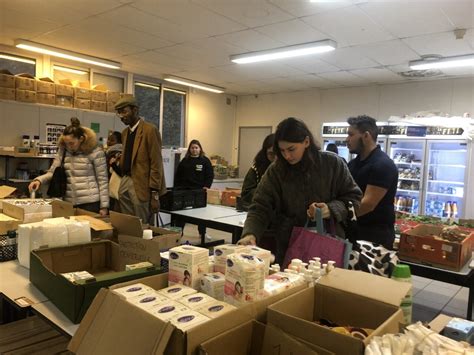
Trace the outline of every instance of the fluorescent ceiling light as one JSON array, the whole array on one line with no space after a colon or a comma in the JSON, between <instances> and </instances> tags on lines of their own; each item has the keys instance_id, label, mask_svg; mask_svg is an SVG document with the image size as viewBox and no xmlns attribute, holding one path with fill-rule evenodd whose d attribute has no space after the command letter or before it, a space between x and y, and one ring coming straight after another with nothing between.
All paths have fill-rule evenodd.
<instances>
[{"instance_id":1,"label":"fluorescent ceiling light","mask_svg":"<svg viewBox=\"0 0 474 355\"><path fill-rule=\"evenodd\" d=\"M72 73L80 75L85 75L89 73L86 71L71 68L55 65L53 67L54 71L55 70Z\"/></svg>"},{"instance_id":2,"label":"fluorescent ceiling light","mask_svg":"<svg viewBox=\"0 0 474 355\"><path fill-rule=\"evenodd\" d=\"M5 54L0 54L0 58L2 59L6 59L16 61L25 63L30 64L36 64L35 60L25 58L21 57L14 56Z\"/></svg>"},{"instance_id":3,"label":"fluorescent ceiling light","mask_svg":"<svg viewBox=\"0 0 474 355\"><path fill-rule=\"evenodd\" d=\"M135 82L135 85L138 86L150 88L157 90L160 90L160 87L156 85L153 85L140 82Z\"/></svg>"},{"instance_id":4,"label":"fluorescent ceiling light","mask_svg":"<svg viewBox=\"0 0 474 355\"><path fill-rule=\"evenodd\" d=\"M459 67L474 66L474 54L468 54L470 55L465 55L449 57L430 59L426 59L411 61L409 63L410 68L413 70L441 69L446 68L454 68Z\"/></svg>"},{"instance_id":5,"label":"fluorescent ceiling light","mask_svg":"<svg viewBox=\"0 0 474 355\"><path fill-rule=\"evenodd\" d=\"M175 83L187 86L192 87L203 90L208 91L215 93L222 93L224 92L224 88L212 85L202 83L191 80L173 76L166 76L165 75L164 80Z\"/></svg>"},{"instance_id":6,"label":"fluorescent ceiling light","mask_svg":"<svg viewBox=\"0 0 474 355\"><path fill-rule=\"evenodd\" d=\"M15 46L19 48L35 52L80 62L95 65L112 69L120 69L121 63L112 61L78 53L45 45L20 39L15 41Z\"/></svg>"},{"instance_id":7,"label":"fluorescent ceiling light","mask_svg":"<svg viewBox=\"0 0 474 355\"><path fill-rule=\"evenodd\" d=\"M283 47L267 50L252 52L230 56L230 60L235 63L244 64L264 61L288 58L313 54L322 53L335 50L337 46L336 42L329 40L322 40L324 41L319 41Z\"/></svg>"}]
</instances>

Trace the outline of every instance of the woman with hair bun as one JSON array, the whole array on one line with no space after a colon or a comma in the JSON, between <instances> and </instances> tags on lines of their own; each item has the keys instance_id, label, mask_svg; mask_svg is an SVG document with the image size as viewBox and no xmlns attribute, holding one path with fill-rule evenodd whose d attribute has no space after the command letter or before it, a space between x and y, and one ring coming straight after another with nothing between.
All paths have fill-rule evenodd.
<instances>
[{"instance_id":1,"label":"woman with hair bun","mask_svg":"<svg viewBox=\"0 0 474 355\"><path fill-rule=\"evenodd\" d=\"M63 133L58 142L59 150L48 172L34 179L29 186L29 191L36 191L42 184L46 184L50 182L56 167L60 166L64 155L64 161L63 166L65 170L67 178L67 185L64 200L70 202L76 207L84 209L93 212L99 213L103 216L108 214L109 203L108 176L106 160L105 154L102 148L98 146L96 135L91 129L81 126L78 118L72 116L71 124L64 129Z\"/></svg>"}]
</instances>

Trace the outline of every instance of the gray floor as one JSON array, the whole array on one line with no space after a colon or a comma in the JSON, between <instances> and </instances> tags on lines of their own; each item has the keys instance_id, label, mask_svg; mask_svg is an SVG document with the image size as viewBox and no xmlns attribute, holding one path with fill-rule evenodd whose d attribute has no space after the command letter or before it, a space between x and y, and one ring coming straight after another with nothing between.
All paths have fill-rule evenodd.
<instances>
[{"instance_id":1,"label":"gray floor","mask_svg":"<svg viewBox=\"0 0 474 355\"><path fill-rule=\"evenodd\" d=\"M412 280L413 284L413 321L418 321L429 322L441 313L462 318L466 318L468 299L468 290L467 288L416 276L413 276ZM190 224L186 224L184 232L184 239L189 241L193 244L198 244L200 241L197 227ZM208 229L207 234L211 236L213 240L220 239L224 239L227 243L231 243L231 234L217 230Z\"/></svg>"}]
</instances>

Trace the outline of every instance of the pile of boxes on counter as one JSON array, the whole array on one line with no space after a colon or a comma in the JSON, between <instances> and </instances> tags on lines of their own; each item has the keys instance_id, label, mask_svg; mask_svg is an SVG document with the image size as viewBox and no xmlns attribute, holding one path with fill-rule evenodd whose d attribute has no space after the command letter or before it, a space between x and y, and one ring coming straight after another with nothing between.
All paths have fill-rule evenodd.
<instances>
[{"instance_id":1,"label":"pile of boxes on counter","mask_svg":"<svg viewBox=\"0 0 474 355\"><path fill-rule=\"evenodd\" d=\"M220 205L232 207L237 207L237 200L241 194L241 189L227 187L223 190L217 189L209 189L205 192L207 192L207 203L210 204Z\"/></svg>"},{"instance_id":2,"label":"pile of boxes on counter","mask_svg":"<svg viewBox=\"0 0 474 355\"><path fill-rule=\"evenodd\" d=\"M30 103L36 103L91 110L107 112L114 112L114 104L122 97L130 94L109 91L104 84L92 85L87 81L83 82L74 81L67 79L61 79L56 83L51 79L47 77L37 79L33 76L29 74L22 74L14 75L7 70L0 70L0 99L13 100Z\"/></svg>"}]
</instances>

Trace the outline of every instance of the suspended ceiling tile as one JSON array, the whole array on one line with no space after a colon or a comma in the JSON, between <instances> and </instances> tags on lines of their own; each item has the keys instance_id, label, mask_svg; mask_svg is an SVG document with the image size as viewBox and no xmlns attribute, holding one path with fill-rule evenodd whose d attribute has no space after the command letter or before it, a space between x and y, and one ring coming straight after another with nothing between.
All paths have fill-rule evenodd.
<instances>
[{"instance_id":1,"label":"suspended ceiling tile","mask_svg":"<svg viewBox=\"0 0 474 355\"><path fill-rule=\"evenodd\" d=\"M368 83L369 81L368 80L358 76L346 71L338 71L340 72L336 72L324 73L318 74L318 76L333 82L346 86L359 85L364 85Z\"/></svg>"},{"instance_id":2,"label":"suspended ceiling tile","mask_svg":"<svg viewBox=\"0 0 474 355\"><path fill-rule=\"evenodd\" d=\"M195 0L195 2L205 7L211 11L215 12L246 26L251 27L261 26L291 19L293 16L264 0L243 0L233 1L211 0Z\"/></svg>"},{"instance_id":3,"label":"suspended ceiling tile","mask_svg":"<svg viewBox=\"0 0 474 355\"><path fill-rule=\"evenodd\" d=\"M403 1L398 1L368 2L360 5L360 7L365 13L395 36L399 38L410 37L432 33L443 32L454 29L448 18L441 10L437 1Z\"/></svg>"},{"instance_id":4,"label":"suspended ceiling tile","mask_svg":"<svg viewBox=\"0 0 474 355\"><path fill-rule=\"evenodd\" d=\"M360 47L360 51L373 60L383 65L392 65L401 64L419 58L418 54L410 48L404 43L400 40L392 40L388 41L370 44L365 45Z\"/></svg>"},{"instance_id":5,"label":"suspended ceiling tile","mask_svg":"<svg viewBox=\"0 0 474 355\"><path fill-rule=\"evenodd\" d=\"M271 38L286 45L291 45L327 39L329 36L315 29L306 23L299 19L296 19L287 21L273 24L256 28L256 31L266 35Z\"/></svg>"},{"instance_id":6,"label":"suspended ceiling tile","mask_svg":"<svg viewBox=\"0 0 474 355\"><path fill-rule=\"evenodd\" d=\"M17 11L6 9L2 9L0 18L1 20L0 27L1 31L8 31L9 28L21 29L28 37L30 39L40 34L62 27L60 23L53 22L48 20L43 20L38 18L31 12L25 13Z\"/></svg>"},{"instance_id":7,"label":"suspended ceiling tile","mask_svg":"<svg viewBox=\"0 0 474 355\"><path fill-rule=\"evenodd\" d=\"M344 48L339 48L334 51L330 52L324 54L324 61L328 62L344 70L347 70L363 68L374 67L379 64L365 56L365 52L357 47L346 47Z\"/></svg>"},{"instance_id":8,"label":"suspended ceiling tile","mask_svg":"<svg viewBox=\"0 0 474 355\"><path fill-rule=\"evenodd\" d=\"M339 71L339 68L322 59L326 59L325 54L318 56L318 55L303 57L287 59L282 61L284 63L289 66L310 74L314 73L318 74L319 73Z\"/></svg>"},{"instance_id":9,"label":"suspended ceiling tile","mask_svg":"<svg viewBox=\"0 0 474 355\"><path fill-rule=\"evenodd\" d=\"M364 69L360 69L352 70L349 72L365 79L370 82L375 83L382 83L393 82L404 81L404 78L394 73L390 70L383 68L368 68Z\"/></svg>"},{"instance_id":10,"label":"suspended ceiling tile","mask_svg":"<svg viewBox=\"0 0 474 355\"><path fill-rule=\"evenodd\" d=\"M312 88L329 88L338 87L341 85L339 84L331 81L318 76L313 74L307 74L300 76L292 77L292 80L296 80L298 82L303 82L308 86Z\"/></svg>"},{"instance_id":11,"label":"suspended ceiling tile","mask_svg":"<svg viewBox=\"0 0 474 355\"><path fill-rule=\"evenodd\" d=\"M242 76L243 79L248 78L248 80L258 80L275 77L283 77L303 74L303 72L301 71L282 64L270 63L252 63L254 64L240 65L236 64L225 66L220 67L215 69L222 70L228 72L237 76Z\"/></svg>"},{"instance_id":12,"label":"suspended ceiling tile","mask_svg":"<svg viewBox=\"0 0 474 355\"><path fill-rule=\"evenodd\" d=\"M440 8L449 19L455 28L469 28L474 27L474 2L471 0L445 0L439 2Z\"/></svg>"},{"instance_id":13,"label":"suspended ceiling tile","mask_svg":"<svg viewBox=\"0 0 474 355\"><path fill-rule=\"evenodd\" d=\"M403 39L401 40L420 55L435 54L445 56L459 55L472 53L472 48L469 43L468 39L456 39L454 33L450 31L450 32L426 35Z\"/></svg>"},{"instance_id":14,"label":"suspended ceiling tile","mask_svg":"<svg viewBox=\"0 0 474 355\"><path fill-rule=\"evenodd\" d=\"M353 4L353 2L349 0L330 1L310 2L307 0L270 0L271 3L294 16L299 17L308 16L340 8L349 6Z\"/></svg>"},{"instance_id":15,"label":"suspended ceiling tile","mask_svg":"<svg viewBox=\"0 0 474 355\"><path fill-rule=\"evenodd\" d=\"M264 34L262 34L255 30L245 30L231 33L215 37L217 39L223 41L232 45L240 48L240 51L253 51L264 50L278 47L283 45L282 43L275 40ZM238 54L237 52L232 54Z\"/></svg>"},{"instance_id":16,"label":"suspended ceiling tile","mask_svg":"<svg viewBox=\"0 0 474 355\"><path fill-rule=\"evenodd\" d=\"M338 47L368 43L378 42L393 39L393 36L385 30L356 6L347 7L307 17L301 19L318 30L327 34L338 42Z\"/></svg>"}]
</instances>

